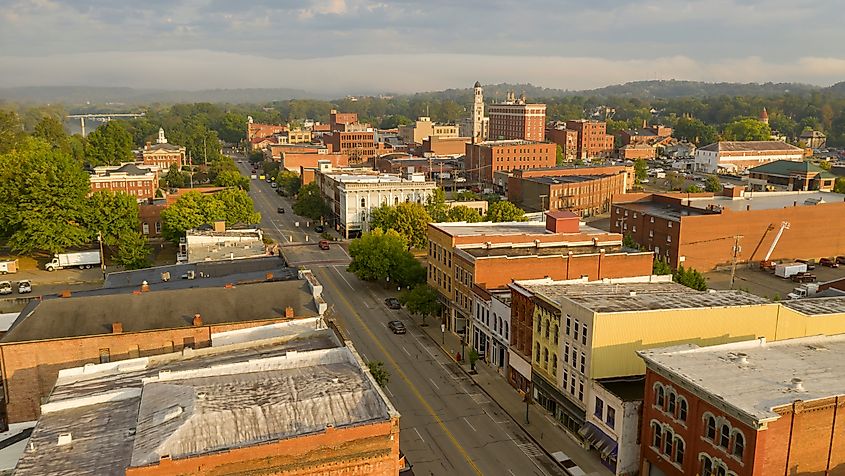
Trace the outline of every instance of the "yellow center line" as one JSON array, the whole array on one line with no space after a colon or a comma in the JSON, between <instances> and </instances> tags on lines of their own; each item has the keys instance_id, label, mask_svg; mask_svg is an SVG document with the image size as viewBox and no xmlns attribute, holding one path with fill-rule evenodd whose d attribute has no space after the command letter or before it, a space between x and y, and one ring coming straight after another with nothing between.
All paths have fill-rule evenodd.
<instances>
[{"instance_id":1,"label":"yellow center line","mask_svg":"<svg viewBox=\"0 0 845 476\"><path fill-rule=\"evenodd\" d=\"M339 290L331 278L329 280L334 292L345 304L351 311L353 315L386 358L395 368L398 374L411 390L420 403L424 406L426 410L435 420L454 446L459 452L476 474L480 476L483 474L460 443L447 427L431 406L425 399L417 388L406 375L372 331L369 328L355 309L351 304ZM326 278L331 273L325 273Z\"/></svg>"}]
</instances>

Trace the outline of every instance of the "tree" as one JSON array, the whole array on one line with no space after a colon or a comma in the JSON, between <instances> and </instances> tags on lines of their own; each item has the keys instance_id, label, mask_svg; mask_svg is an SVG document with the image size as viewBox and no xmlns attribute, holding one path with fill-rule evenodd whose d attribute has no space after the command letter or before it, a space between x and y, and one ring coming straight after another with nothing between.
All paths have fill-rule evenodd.
<instances>
[{"instance_id":1,"label":"tree","mask_svg":"<svg viewBox=\"0 0 845 476\"><path fill-rule=\"evenodd\" d=\"M176 242L185 235L185 231L206 224L210 224L216 221L225 221L227 226L238 224L256 224L260 222L261 216L254 208L254 203L245 190L230 188L211 195L205 195L194 191L184 194L173 204L162 211L162 234L166 239Z\"/></svg>"},{"instance_id":2,"label":"tree","mask_svg":"<svg viewBox=\"0 0 845 476\"><path fill-rule=\"evenodd\" d=\"M477 352L475 348L470 348L468 355L468 359L470 364L470 370L471 372L475 372L475 366L480 356L478 352Z\"/></svg>"},{"instance_id":3,"label":"tree","mask_svg":"<svg viewBox=\"0 0 845 476\"><path fill-rule=\"evenodd\" d=\"M455 222L462 221L470 223L480 222L482 218L481 214L476 210L463 205L457 205L450 208L447 213L447 222Z\"/></svg>"},{"instance_id":4,"label":"tree","mask_svg":"<svg viewBox=\"0 0 845 476\"><path fill-rule=\"evenodd\" d=\"M694 184L691 185L687 186L685 190L685 193L700 193L706 191L699 186Z\"/></svg>"},{"instance_id":5,"label":"tree","mask_svg":"<svg viewBox=\"0 0 845 476\"><path fill-rule=\"evenodd\" d=\"M673 280L678 283L696 290L702 291L707 290L706 278L698 271L693 268L685 269L683 265L680 265L673 275Z\"/></svg>"},{"instance_id":6,"label":"tree","mask_svg":"<svg viewBox=\"0 0 845 476\"><path fill-rule=\"evenodd\" d=\"M217 175L214 181L215 185L221 187L236 187L248 191L250 187L249 178L245 177L236 171L224 170Z\"/></svg>"},{"instance_id":7,"label":"tree","mask_svg":"<svg viewBox=\"0 0 845 476\"><path fill-rule=\"evenodd\" d=\"M559 144L557 144L556 149L556 165L560 166L564 164L565 162L565 157L564 155L562 146Z\"/></svg>"},{"instance_id":8,"label":"tree","mask_svg":"<svg viewBox=\"0 0 845 476\"><path fill-rule=\"evenodd\" d=\"M0 110L0 154L6 153L16 148L25 136L20 119L16 113L12 111L6 111Z\"/></svg>"},{"instance_id":9,"label":"tree","mask_svg":"<svg viewBox=\"0 0 845 476\"><path fill-rule=\"evenodd\" d=\"M648 169L647 164L645 160L640 158L635 160L634 162L635 176L635 180L637 184L641 183L643 180L647 179L648 173Z\"/></svg>"},{"instance_id":10,"label":"tree","mask_svg":"<svg viewBox=\"0 0 845 476\"><path fill-rule=\"evenodd\" d=\"M489 205L486 220L494 222L521 221L526 221L525 212L514 204L508 201L500 201Z\"/></svg>"},{"instance_id":11,"label":"tree","mask_svg":"<svg viewBox=\"0 0 845 476\"><path fill-rule=\"evenodd\" d=\"M627 248L634 249L640 249L640 245L635 241L630 233L623 235L623 240L622 245Z\"/></svg>"},{"instance_id":12,"label":"tree","mask_svg":"<svg viewBox=\"0 0 845 476\"><path fill-rule=\"evenodd\" d=\"M71 153L71 146L67 135L61 122L53 117L45 116L36 124L32 136L42 139L49 143L52 147L69 154Z\"/></svg>"},{"instance_id":13,"label":"tree","mask_svg":"<svg viewBox=\"0 0 845 476\"><path fill-rule=\"evenodd\" d=\"M666 174L667 187L668 187L670 191L680 191L682 187L686 180L677 172L671 171Z\"/></svg>"},{"instance_id":14,"label":"tree","mask_svg":"<svg viewBox=\"0 0 845 476\"><path fill-rule=\"evenodd\" d=\"M669 275L673 273L671 266L663 259L658 258L653 261L653 269L652 274L657 275Z\"/></svg>"},{"instance_id":15,"label":"tree","mask_svg":"<svg viewBox=\"0 0 845 476\"><path fill-rule=\"evenodd\" d=\"M426 210L431 218L432 222L445 222L447 219L448 207L445 200L445 192L440 188L436 188L432 194L428 198L425 206Z\"/></svg>"},{"instance_id":16,"label":"tree","mask_svg":"<svg viewBox=\"0 0 845 476\"><path fill-rule=\"evenodd\" d=\"M26 254L39 250L55 253L89 242L90 236L83 223L87 210L86 196L90 190L89 177L80 164L72 159L69 155L53 148L50 144L40 139L24 138L11 152L0 155L0 233L9 238L8 244L15 252Z\"/></svg>"},{"instance_id":17,"label":"tree","mask_svg":"<svg viewBox=\"0 0 845 476\"><path fill-rule=\"evenodd\" d=\"M405 305L408 312L418 315L422 318L422 325L426 325L425 321L426 317L437 315L441 312L442 306L438 298L438 294L436 290L426 284L420 284L402 293L399 298L401 302Z\"/></svg>"},{"instance_id":18,"label":"tree","mask_svg":"<svg viewBox=\"0 0 845 476\"><path fill-rule=\"evenodd\" d=\"M404 202L394 206L383 205L371 212L370 228L381 228L385 230L395 230L406 239L411 247L420 249L425 247L428 241L427 235L428 223L433 221L423 205L411 202Z\"/></svg>"},{"instance_id":19,"label":"tree","mask_svg":"<svg viewBox=\"0 0 845 476\"><path fill-rule=\"evenodd\" d=\"M482 199L480 195L470 190L463 190L456 193L455 192L454 199L459 202L464 201L474 201Z\"/></svg>"},{"instance_id":20,"label":"tree","mask_svg":"<svg viewBox=\"0 0 845 476\"><path fill-rule=\"evenodd\" d=\"M768 125L756 119L747 118L731 122L725 126L722 136L725 140L736 141L765 141L771 139L771 129Z\"/></svg>"},{"instance_id":21,"label":"tree","mask_svg":"<svg viewBox=\"0 0 845 476\"><path fill-rule=\"evenodd\" d=\"M724 189L719 179L716 175L709 175L705 182L705 191L710 192L720 192Z\"/></svg>"},{"instance_id":22,"label":"tree","mask_svg":"<svg viewBox=\"0 0 845 476\"><path fill-rule=\"evenodd\" d=\"M301 180L298 173L284 169L280 170L276 178L279 187L280 187L285 191L288 196L294 196L299 193L301 186Z\"/></svg>"},{"instance_id":23,"label":"tree","mask_svg":"<svg viewBox=\"0 0 845 476\"><path fill-rule=\"evenodd\" d=\"M188 182L189 178L185 172L181 171L177 164L173 164L169 169L167 173L163 178L164 186L170 188L180 188L185 187Z\"/></svg>"},{"instance_id":24,"label":"tree","mask_svg":"<svg viewBox=\"0 0 845 476\"><path fill-rule=\"evenodd\" d=\"M254 202L245 190L231 188L221 191L209 196L211 207L214 213L210 214L208 223L221 219L226 221L227 226L238 224L259 224L261 220L261 214L255 210Z\"/></svg>"},{"instance_id":25,"label":"tree","mask_svg":"<svg viewBox=\"0 0 845 476\"><path fill-rule=\"evenodd\" d=\"M113 261L124 266L127 269L139 269L149 267L150 263L149 257L150 249L147 245L145 237L138 231L123 232L118 238L117 243L117 252L112 256Z\"/></svg>"},{"instance_id":26,"label":"tree","mask_svg":"<svg viewBox=\"0 0 845 476\"><path fill-rule=\"evenodd\" d=\"M407 253L407 241L394 230L383 231L380 227L366 233L359 238L352 241L349 246L349 254L352 259L347 269L360 279L366 281L385 281L390 277L396 275L396 266L402 262L407 263L404 257Z\"/></svg>"},{"instance_id":27,"label":"tree","mask_svg":"<svg viewBox=\"0 0 845 476\"><path fill-rule=\"evenodd\" d=\"M845 177L838 177L835 181L835 183L833 191L837 193L845 194Z\"/></svg>"},{"instance_id":28,"label":"tree","mask_svg":"<svg viewBox=\"0 0 845 476\"><path fill-rule=\"evenodd\" d=\"M131 152L132 148L132 137L120 121L111 121L96 129L88 135L86 145L86 160L92 165L116 165L126 161L131 160L132 156Z\"/></svg>"},{"instance_id":29,"label":"tree","mask_svg":"<svg viewBox=\"0 0 845 476\"><path fill-rule=\"evenodd\" d=\"M678 120L673 130L674 137L686 140L697 145L706 145L715 142L717 138L717 132L714 126L706 124L700 120L685 117Z\"/></svg>"},{"instance_id":30,"label":"tree","mask_svg":"<svg viewBox=\"0 0 845 476\"><path fill-rule=\"evenodd\" d=\"M398 261L393 269L390 276L391 280L398 286L409 288L413 287L426 281L427 273L426 269L420 261L415 258L410 252L406 252Z\"/></svg>"},{"instance_id":31,"label":"tree","mask_svg":"<svg viewBox=\"0 0 845 476\"><path fill-rule=\"evenodd\" d=\"M372 361L367 364L370 372L377 384L381 387L385 387L389 382L390 376L389 372L385 367L384 363L380 361Z\"/></svg>"},{"instance_id":32,"label":"tree","mask_svg":"<svg viewBox=\"0 0 845 476\"><path fill-rule=\"evenodd\" d=\"M319 189L316 183L313 182L306 185L302 186L299 192L298 197L292 208L296 214L316 220L323 218L329 215L330 209L321 196Z\"/></svg>"},{"instance_id":33,"label":"tree","mask_svg":"<svg viewBox=\"0 0 845 476\"><path fill-rule=\"evenodd\" d=\"M116 245L120 236L124 236L137 231L139 224L139 209L136 199L125 193L117 193L103 190L92 194L87 200L87 208L84 223L91 241L95 240L100 233L106 245Z\"/></svg>"}]
</instances>

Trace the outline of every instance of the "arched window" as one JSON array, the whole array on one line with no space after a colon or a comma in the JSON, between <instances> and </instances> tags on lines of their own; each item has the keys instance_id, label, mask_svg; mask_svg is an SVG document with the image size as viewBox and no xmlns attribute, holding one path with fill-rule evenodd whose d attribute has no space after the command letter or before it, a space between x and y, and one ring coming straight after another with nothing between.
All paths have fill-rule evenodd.
<instances>
[{"instance_id":1,"label":"arched window","mask_svg":"<svg viewBox=\"0 0 845 476\"><path fill-rule=\"evenodd\" d=\"M676 405L676 396L674 392L670 390L668 397L668 405L667 412L674 416L675 415Z\"/></svg>"},{"instance_id":2,"label":"arched window","mask_svg":"<svg viewBox=\"0 0 845 476\"><path fill-rule=\"evenodd\" d=\"M701 476L713 476L713 463L711 459L706 455L702 455Z\"/></svg>"},{"instance_id":3,"label":"arched window","mask_svg":"<svg viewBox=\"0 0 845 476\"><path fill-rule=\"evenodd\" d=\"M719 446L727 450L729 446L730 438L730 426L724 423L721 427Z\"/></svg>"},{"instance_id":4,"label":"arched window","mask_svg":"<svg viewBox=\"0 0 845 476\"><path fill-rule=\"evenodd\" d=\"M394 197L394 206L398 205L399 203L399 197Z\"/></svg>"},{"instance_id":5,"label":"arched window","mask_svg":"<svg viewBox=\"0 0 845 476\"><path fill-rule=\"evenodd\" d=\"M726 476L726 468L723 466L718 466L716 469L715 475L718 476Z\"/></svg>"},{"instance_id":6,"label":"arched window","mask_svg":"<svg viewBox=\"0 0 845 476\"><path fill-rule=\"evenodd\" d=\"M683 422L686 422L687 418L688 411L688 407L686 399L682 397L678 397L678 419Z\"/></svg>"},{"instance_id":7,"label":"arched window","mask_svg":"<svg viewBox=\"0 0 845 476\"><path fill-rule=\"evenodd\" d=\"M676 464L683 465L684 460L684 456L685 446L684 441L680 438L676 437L675 442L675 452L673 460Z\"/></svg>"},{"instance_id":8,"label":"arched window","mask_svg":"<svg viewBox=\"0 0 845 476\"><path fill-rule=\"evenodd\" d=\"M540 347L539 343L535 343L535 360L538 364L540 361Z\"/></svg>"},{"instance_id":9,"label":"arched window","mask_svg":"<svg viewBox=\"0 0 845 476\"><path fill-rule=\"evenodd\" d=\"M557 356L553 352L552 357L552 373L556 378L558 369L557 360Z\"/></svg>"},{"instance_id":10,"label":"arched window","mask_svg":"<svg viewBox=\"0 0 845 476\"><path fill-rule=\"evenodd\" d=\"M707 417L706 434L707 438L714 442L716 441L716 419L712 416Z\"/></svg>"},{"instance_id":11,"label":"arched window","mask_svg":"<svg viewBox=\"0 0 845 476\"><path fill-rule=\"evenodd\" d=\"M734 437L734 444L732 454L742 460L744 451L744 438L743 434L737 431Z\"/></svg>"},{"instance_id":12,"label":"arched window","mask_svg":"<svg viewBox=\"0 0 845 476\"><path fill-rule=\"evenodd\" d=\"M547 368L548 364L548 349L544 348L543 351L543 364L544 368Z\"/></svg>"},{"instance_id":13,"label":"arched window","mask_svg":"<svg viewBox=\"0 0 845 476\"><path fill-rule=\"evenodd\" d=\"M653 422L652 425L653 437L652 446L658 450L658 452L661 447L662 429L656 422Z\"/></svg>"},{"instance_id":14,"label":"arched window","mask_svg":"<svg viewBox=\"0 0 845 476\"><path fill-rule=\"evenodd\" d=\"M507 341L509 338L509 327L507 322L505 320L504 325L504 337Z\"/></svg>"},{"instance_id":15,"label":"arched window","mask_svg":"<svg viewBox=\"0 0 845 476\"><path fill-rule=\"evenodd\" d=\"M665 403L665 391L663 386L659 384L658 383L656 390L656 405L661 408L663 408Z\"/></svg>"},{"instance_id":16,"label":"arched window","mask_svg":"<svg viewBox=\"0 0 845 476\"><path fill-rule=\"evenodd\" d=\"M366 200L365 198L361 198L360 203L362 205L360 205L363 209L366 205Z\"/></svg>"},{"instance_id":17,"label":"arched window","mask_svg":"<svg viewBox=\"0 0 845 476\"><path fill-rule=\"evenodd\" d=\"M550 322L549 320L545 320L545 331L544 335L545 339L549 339L550 329Z\"/></svg>"},{"instance_id":18,"label":"arched window","mask_svg":"<svg viewBox=\"0 0 845 476\"><path fill-rule=\"evenodd\" d=\"M664 444L663 453L671 458L672 454L673 440L673 435L670 429L664 429Z\"/></svg>"},{"instance_id":19,"label":"arched window","mask_svg":"<svg viewBox=\"0 0 845 476\"><path fill-rule=\"evenodd\" d=\"M553 339L555 344L557 344L559 339L559 328L558 324L555 324L554 326Z\"/></svg>"}]
</instances>

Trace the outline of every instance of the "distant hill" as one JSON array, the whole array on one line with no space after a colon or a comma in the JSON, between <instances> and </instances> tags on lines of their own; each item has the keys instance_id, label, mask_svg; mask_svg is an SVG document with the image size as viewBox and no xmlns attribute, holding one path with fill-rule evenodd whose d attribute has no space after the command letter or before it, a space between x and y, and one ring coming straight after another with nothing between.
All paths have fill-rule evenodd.
<instances>
[{"instance_id":1,"label":"distant hill","mask_svg":"<svg viewBox=\"0 0 845 476\"><path fill-rule=\"evenodd\" d=\"M834 84L829 87L824 89L824 91L837 94L841 94L845 95L845 81L844 81Z\"/></svg>"},{"instance_id":2,"label":"distant hill","mask_svg":"<svg viewBox=\"0 0 845 476\"><path fill-rule=\"evenodd\" d=\"M28 87L0 88L0 100L19 102L48 103L63 103L68 105L101 104L121 104L134 105L156 103L187 103L204 102L227 103L265 103L279 100L294 99L327 99L327 96L296 89L284 88L228 89L218 89L190 91L141 89L122 87L61 86L47 86L43 87Z\"/></svg>"}]
</instances>

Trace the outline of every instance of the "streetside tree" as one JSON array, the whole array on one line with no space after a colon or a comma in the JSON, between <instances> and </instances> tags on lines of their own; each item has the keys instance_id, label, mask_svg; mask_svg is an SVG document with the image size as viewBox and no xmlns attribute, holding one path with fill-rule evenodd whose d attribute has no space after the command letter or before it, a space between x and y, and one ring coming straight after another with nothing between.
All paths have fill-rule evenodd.
<instances>
[{"instance_id":1,"label":"streetside tree","mask_svg":"<svg viewBox=\"0 0 845 476\"><path fill-rule=\"evenodd\" d=\"M487 214L487 220L493 222L522 221L526 221L525 211L508 201L500 201L490 205Z\"/></svg>"},{"instance_id":2,"label":"streetside tree","mask_svg":"<svg viewBox=\"0 0 845 476\"><path fill-rule=\"evenodd\" d=\"M407 242L399 233L394 230L383 231L380 227L366 233L359 238L352 241L349 246L349 253L352 259L347 270L353 273L360 279L366 281L386 281L392 276L395 281L397 265L407 264Z\"/></svg>"},{"instance_id":3,"label":"streetside tree","mask_svg":"<svg viewBox=\"0 0 845 476\"><path fill-rule=\"evenodd\" d=\"M422 326L426 325L426 317L439 315L441 311L442 306L438 299L438 295L436 290L426 284L420 284L402 293L399 298L409 312L421 316L422 320Z\"/></svg>"},{"instance_id":4,"label":"streetside tree","mask_svg":"<svg viewBox=\"0 0 845 476\"><path fill-rule=\"evenodd\" d=\"M132 136L122 124L120 121L111 121L97 128L87 136L85 153L86 161L93 166L106 165L116 165L128 161L132 159Z\"/></svg>"},{"instance_id":5,"label":"streetside tree","mask_svg":"<svg viewBox=\"0 0 845 476\"><path fill-rule=\"evenodd\" d=\"M427 244L427 228L432 219L422 204L409 202L404 202L394 206L383 205L371 212L370 228L380 228L386 230L394 230L407 240L411 247L419 249L424 248Z\"/></svg>"}]
</instances>

